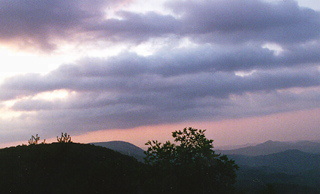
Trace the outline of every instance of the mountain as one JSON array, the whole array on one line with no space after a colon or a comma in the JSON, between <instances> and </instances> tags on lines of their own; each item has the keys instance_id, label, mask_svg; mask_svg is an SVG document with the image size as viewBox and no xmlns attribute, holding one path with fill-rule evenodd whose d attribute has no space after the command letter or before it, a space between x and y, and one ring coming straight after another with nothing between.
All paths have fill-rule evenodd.
<instances>
[{"instance_id":1,"label":"mountain","mask_svg":"<svg viewBox=\"0 0 320 194\"><path fill-rule=\"evenodd\" d=\"M244 192L246 193L316 193L320 193L319 185L320 187L320 155L303 152L299 150L286 150L286 151L273 154L256 156L230 155L228 157L235 160L236 164L240 167L237 173L237 189L251 192Z\"/></svg>"},{"instance_id":2,"label":"mountain","mask_svg":"<svg viewBox=\"0 0 320 194\"><path fill-rule=\"evenodd\" d=\"M90 143L97 146L105 147L119 152L123 154L131 156L137 159L138 161L143 162L144 160L143 158L145 157L144 150L130 143L122 141L111 141L107 142L100 142Z\"/></svg>"},{"instance_id":3,"label":"mountain","mask_svg":"<svg viewBox=\"0 0 320 194\"><path fill-rule=\"evenodd\" d=\"M139 162L134 158L104 147L87 144L67 143L54 143L52 144L43 144L26 146L22 146L0 149L0 185L1 193L156 193L157 184L153 182L157 176L148 165ZM288 150L279 153L257 156L229 155L229 158L235 159L240 168L236 175L238 175L236 188L239 193L273 193L298 193L320 193L320 155L308 153L297 150ZM129 143L125 142L101 142L100 145L113 146L119 150L121 148L132 154L131 149L136 150L141 150ZM126 148L130 147L129 152Z\"/></svg>"},{"instance_id":4,"label":"mountain","mask_svg":"<svg viewBox=\"0 0 320 194\"><path fill-rule=\"evenodd\" d=\"M294 150L294 149L309 153L320 154L320 143L316 142L306 141L292 142L288 142L272 141L270 140L263 143L254 146L250 146L237 149L227 150L217 150L218 153L220 153L228 155L234 154L241 155L256 156L261 155L266 155L281 152L288 150Z\"/></svg>"},{"instance_id":5,"label":"mountain","mask_svg":"<svg viewBox=\"0 0 320 194\"><path fill-rule=\"evenodd\" d=\"M286 150L286 151L273 154L256 156L233 155L229 155L229 159L230 158L234 159L239 166L260 167L269 168L270 171L274 172L278 172L290 174L295 174L316 169L320 169L320 154L314 154L303 152L299 150Z\"/></svg>"},{"instance_id":6,"label":"mountain","mask_svg":"<svg viewBox=\"0 0 320 194\"><path fill-rule=\"evenodd\" d=\"M26 146L22 146L0 149L0 183L1 193L138 193L144 180L141 170L145 168L144 164L139 162L134 158L106 148L87 144L65 143L54 143L52 144L43 144Z\"/></svg>"}]
</instances>

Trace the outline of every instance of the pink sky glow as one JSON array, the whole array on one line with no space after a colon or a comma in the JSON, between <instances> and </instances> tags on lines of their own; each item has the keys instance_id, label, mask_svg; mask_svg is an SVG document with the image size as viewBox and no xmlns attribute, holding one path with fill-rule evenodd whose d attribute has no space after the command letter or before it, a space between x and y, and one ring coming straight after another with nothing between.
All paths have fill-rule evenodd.
<instances>
[{"instance_id":1,"label":"pink sky glow","mask_svg":"<svg viewBox=\"0 0 320 194\"><path fill-rule=\"evenodd\" d=\"M144 144L149 140L158 140L162 142L168 140L172 141L171 132L176 130L180 130L189 126L200 129L207 129L206 133L207 137L214 140L214 146L217 147L233 145L240 145L250 143L260 143L268 140L281 141L314 140L320 140L320 130L319 126L320 114L320 109L313 109L311 110L299 111L275 114L266 116L237 119L231 119L222 121L210 122L205 122L183 123L167 125L147 126L130 129L103 130L89 133L73 137L74 141L87 143L90 142L99 142L119 140L129 142L144 148Z\"/></svg>"}]
</instances>

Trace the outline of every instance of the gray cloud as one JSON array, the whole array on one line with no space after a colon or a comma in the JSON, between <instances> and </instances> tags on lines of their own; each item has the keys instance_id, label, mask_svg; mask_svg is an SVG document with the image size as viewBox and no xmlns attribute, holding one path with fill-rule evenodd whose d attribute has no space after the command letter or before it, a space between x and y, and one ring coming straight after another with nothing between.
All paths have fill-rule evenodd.
<instances>
[{"instance_id":1,"label":"gray cloud","mask_svg":"<svg viewBox=\"0 0 320 194\"><path fill-rule=\"evenodd\" d=\"M163 71L158 66L151 63L139 63L138 69L143 70L138 73L132 73L132 61L130 55L120 60L123 67L115 65L108 60L97 60L95 65L95 59L84 60L78 65L66 65L44 76L34 74L14 77L8 80L0 87L2 91L13 94L10 99L18 99L11 109L18 111L22 111L41 124L32 127L42 127L53 133L63 130L73 131L79 133L88 130L93 130L117 128L127 128L145 125L198 120L225 118L233 116L232 109L236 109L237 117L243 117L252 114L267 114L289 110L284 108L275 108L279 105L292 103L291 107L302 109L318 103L317 98L310 96L311 101L302 106L302 101L309 99L306 93L298 94L288 92L282 93L277 91L295 88L319 87L320 83L320 72L318 67L307 66L291 68L283 67L268 69L260 69L250 75L242 77L237 75L232 71L196 71L192 73L188 71L178 74L163 75ZM51 91L61 89L77 92L66 99L47 100L43 99L35 99L31 97L42 92ZM251 93L255 95L256 106L245 100L246 95ZM275 104L264 110L260 104L267 101L271 102L271 98ZM149 57L140 57L133 55L142 61L148 61ZM267 93L266 98L256 94ZM232 96L237 96L240 100L234 100ZM2 94L2 99L8 96ZM317 97L320 92L316 90ZM111 62L117 60L111 58ZM189 69L188 65L183 68ZM23 99L18 98L25 95ZM243 108L248 105L248 109Z\"/></svg>"},{"instance_id":2,"label":"gray cloud","mask_svg":"<svg viewBox=\"0 0 320 194\"><path fill-rule=\"evenodd\" d=\"M137 44L147 41L151 38L159 38L163 37L180 38L187 37L200 43L207 43L207 42L224 44L254 42L274 42L286 45L319 39L320 23L320 17L319 12L305 8L301 8L294 0L281 1L277 3L270 3L259 0L231 0L225 1L221 0L213 1L167 1L166 6L175 16L162 14L153 12L141 13L120 10L115 14L122 19L113 18L105 19L105 10L111 10L124 1L100 0L90 1L86 0L72 1L51 0L42 2L36 0L26 1L14 0L12 1L0 1L1 13L0 41L5 42L16 40L15 43L27 46L39 47L43 50L51 50L58 46L57 41L71 42L76 41L81 37L82 44L88 41L111 41L115 44L121 42L130 42Z\"/></svg>"},{"instance_id":3,"label":"gray cloud","mask_svg":"<svg viewBox=\"0 0 320 194\"><path fill-rule=\"evenodd\" d=\"M145 14L141 14L123 11L117 13L118 16L121 17L121 20L117 19L110 19L106 20L101 23L92 25L89 29L92 31L97 32L99 37L101 36L111 41L124 41L135 42L139 43L148 40L149 38L167 36L165 35L179 33L179 21L172 16L168 15L160 15L153 12L149 12Z\"/></svg>"},{"instance_id":4,"label":"gray cloud","mask_svg":"<svg viewBox=\"0 0 320 194\"><path fill-rule=\"evenodd\" d=\"M283 43L302 42L304 41L318 39L320 26L319 13L310 9L300 8L296 2L292 0L284 1L280 1L277 3L268 3L263 1L249 0L231 0L225 1L221 0L213 1L206 1L202 0L198 1L174 1L167 4L176 12L181 15L181 19L183 23L185 34L194 34L194 38L203 41L211 41L224 43L229 42L234 43L246 41L267 41Z\"/></svg>"},{"instance_id":5,"label":"gray cloud","mask_svg":"<svg viewBox=\"0 0 320 194\"><path fill-rule=\"evenodd\" d=\"M229 94L261 90L270 90L293 87L307 87L319 84L317 66L313 63L319 63L320 59L319 46L314 44L308 45L300 48L292 46L287 48L282 54L276 56L273 51L256 46L238 47L240 46L226 47L200 46L196 48L186 48L167 50L162 50L150 56L143 57L133 53L122 53L108 59L83 59L76 64L60 66L57 70L51 72L46 75L30 74L8 78L0 87L0 99L5 100L13 99L24 96L31 96L41 92L64 89L81 92L93 92L108 91L108 92L129 94L135 92L163 92L174 91L179 92L188 88L186 82L190 82L190 88L199 95L204 92L212 91L217 91L217 96L228 96ZM250 71L253 70L259 70L257 72L243 78L235 75L235 71ZM208 87L202 91L196 91L204 87ZM234 84L238 84L237 90ZM185 85L178 85L183 82Z\"/></svg>"},{"instance_id":6,"label":"gray cloud","mask_svg":"<svg viewBox=\"0 0 320 194\"><path fill-rule=\"evenodd\" d=\"M266 42L276 42L282 44L286 44L299 43L312 40L316 40L319 38L320 24L320 17L319 13L311 9L301 8L294 0L282 1L278 3L270 3L258 0L231 0L225 1L221 0L215 1L201 1L168 1L167 5L177 17L149 12L145 14L125 12L118 12L121 19L114 19L106 20L100 24L95 25L92 29L100 34L110 40L123 41L146 41L151 38L164 37L162 36L188 37L201 43L208 42L225 44L251 42L254 41L263 43Z\"/></svg>"},{"instance_id":7,"label":"gray cloud","mask_svg":"<svg viewBox=\"0 0 320 194\"><path fill-rule=\"evenodd\" d=\"M86 26L99 21L104 17L104 10L107 6L111 6L115 4L119 4L123 1L103 0L96 0L90 1L84 0L74 1L52 0L43 1L35 0L14 0L10 1L2 0L0 2L0 40L3 42L15 41L15 44L21 47L39 47L43 50L53 50L57 45L53 42L57 39L72 41L77 34L85 32Z\"/></svg>"},{"instance_id":8,"label":"gray cloud","mask_svg":"<svg viewBox=\"0 0 320 194\"><path fill-rule=\"evenodd\" d=\"M165 8L170 9L173 15L165 15L153 12L141 13L122 10L114 13L122 19L105 19L104 11L107 6L113 7L123 1L64 1L52 0L44 2L34 1L0 1L0 25L0 41L23 40L23 43L50 50L57 46L53 40L78 41L76 36L90 37L90 41L110 41L114 44L128 42L136 45L154 38L167 38L177 43L182 38L187 38L196 45L188 48L170 44L149 56L143 56L130 52L123 52L110 58L85 58L71 64L65 64L45 75L33 74L18 75L6 79L0 86L0 101L5 102L11 100L13 104L10 108L14 111L22 112L21 116L12 118L10 122L4 120L2 127L8 129L37 130L53 136L64 130L79 134L86 131L103 129L128 128L146 125L191 121L211 120L262 115L286 111L299 110L319 107L320 85L320 52L319 43L320 21L319 12L299 7L297 3L290 0L273 3L255 0L180 1L168 2ZM66 98L49 99L35 98L42 93L57 90L69 91L70 95ZM264 47L265 43L274 43L281 49L277 51ZM0 104L2 108L6 105Z\"/></svg>"}]
</instances>

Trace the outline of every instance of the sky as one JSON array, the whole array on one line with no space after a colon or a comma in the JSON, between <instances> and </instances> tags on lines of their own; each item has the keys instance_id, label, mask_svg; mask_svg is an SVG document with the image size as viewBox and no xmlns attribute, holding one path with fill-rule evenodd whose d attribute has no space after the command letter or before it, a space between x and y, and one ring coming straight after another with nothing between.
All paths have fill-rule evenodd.
<instances>
[{"instance_id":1,"label":"sky","mask_svg":"<svg viewBox=\"0 0 320 194\"><path fill-rule=\"evenodd\" d=\"M320 3L316 0L166 0L153 1L131 0L43 0L0 0L0 55L1 59L0 74L0 146L11 145L27 141L33 135L38 134L42 138L54 141L56 136L65 131L72 136L74 141L86 143L99 141L122 140L133 143L141 147L150 139L165 140L170 138L172 131L190 127L207 129L207 137L215 140L214 146L236 145L261 142L269 140L291 141L304 140L320 140Z\"/></svg>"}]
</instances>

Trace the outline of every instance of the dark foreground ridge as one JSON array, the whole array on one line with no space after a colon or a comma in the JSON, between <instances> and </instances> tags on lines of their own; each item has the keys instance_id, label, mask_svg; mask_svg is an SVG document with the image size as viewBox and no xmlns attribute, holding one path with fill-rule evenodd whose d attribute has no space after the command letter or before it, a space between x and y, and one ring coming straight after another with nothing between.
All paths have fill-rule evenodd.
<instances>
[{"instance_id":1,"label":"dark foreground ridge","mask_svg":"<svg viewBox=\"0 0 320 194\"><path fill-rule=\"evenodd\" d=\"M0 193L94 193L142 193L169 193L160 191L159 185L163 184L167 186L170 183L178 181L175 176L177 169L171 169L175 174L165 173L160 173L157 169L139 161L134 158L104 147L87 144L69 143L55 143L51 144L39 144L26 146L22 146L0 149ZM233 155L229 155L229 158L234 159L240 167L237 173L237 181L234 193L291 193L320 193L319 187L320 185L320 155L303 152L299 150L286 150L286 151L273 154L255 156ZM119 149L132 155L136 149L131 144L124 142L110 142L114 149ZM160 177L167 177L164 179Z\"/></svg>"},{"instance_id":2,"label":"dark foreground ridge","mask_svg":"<svg viewBox=\"0 0 320 194\"><path fill-rule=\"evenodd\" d=\"M237 165L225 156L216 155L212 149L212 140L207 139L204 134L205 130L194 129L190 127L172 133L178 145L167 142L163 144L154 139L145 144L150 146L146 152L145 163L140 162L135 158L107 148L90 144L84 144L72 143L70 136L62 133L61 138L57 137L59 143L47 144L43 142L39 144L39 135L33 136L29 142L29 146L24 145L0 150L0 178L0 193L87 193L136 194L151 193L155 194L206 193L229 193L234 191L234 187ZM112 142L113 147L132 152L136 147L128 143Z\"/></svg>"},{"instance_id":3,"label":"dark foreground ridge","mask_svg":"<svg viewBox=\"0 0 320 194\"><path fill-rule=\"evenodd\" d=\"M25 146L20 146L2 149L0 151L0 178L1 176L0 185L1 193L137 193L142 190L140 182L143 177L140 172L144 165L132 157L124 155L115 151L105 148L97 146L85 144L67 143L55 143L51 144L44 144Z\"/></svg>"}]
</instances>

